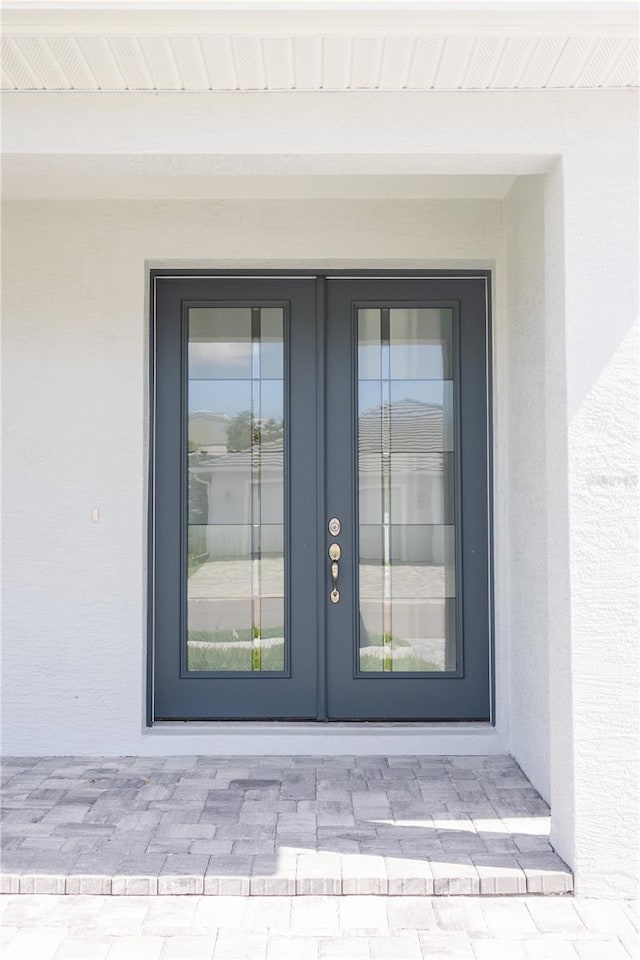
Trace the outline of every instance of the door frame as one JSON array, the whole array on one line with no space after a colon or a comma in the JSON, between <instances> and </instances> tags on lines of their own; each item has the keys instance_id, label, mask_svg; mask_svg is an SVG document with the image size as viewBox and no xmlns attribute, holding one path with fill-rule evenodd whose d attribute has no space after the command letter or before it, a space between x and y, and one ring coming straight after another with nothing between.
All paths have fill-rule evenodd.
<instances>
[{"instance_id":1,"label":"door frame","mask_svg":"<svg viewBox=\"0 0 640 960\"><path fill-rule=\"evenodd\" d=\"M486 324L486 351L487 521L487 541L489 705L489 724L495 727L495 659L493 458L492 303L492 271L488 269L318 269L293 269L153 268L149 270L149 312L147 470L147 518L146 623L146 727L152 727L157 722L154 713L155 659L155 530L156 420L157 386L156 322L158 283L164 280L213 279L304 279L326 281L334 278L360 280L400 280L404 279L445 280L482 280L484 284ZM316 305L317 353L317 437L324 437L326 416L325 297L326 283L318 283ZM312 726L326 720L327 682L326 644L318 643L318 693L316 719L307 722ZM322 492L317 504L318 530L324 529L326 518L326 444L319 443L317 457L317 489ZM326 636L326 604L318 604L318 636ZM419 725L450 724L450 720L437 721L410 721ZM233 723L252 724L265 722L260 720L244 719ZM228 721L208 720L211 725ZM286 719L272 722L286 725ZM204 722L183 720L179 723Z\"/></svg>"}]
</instances>

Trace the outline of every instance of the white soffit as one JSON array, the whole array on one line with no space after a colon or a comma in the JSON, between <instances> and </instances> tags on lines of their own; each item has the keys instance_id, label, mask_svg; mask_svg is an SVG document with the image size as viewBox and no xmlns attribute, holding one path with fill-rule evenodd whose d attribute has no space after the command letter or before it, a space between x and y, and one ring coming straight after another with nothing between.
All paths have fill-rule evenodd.
<instances>
[{"instance_id":1,"label":"white soffit","mask_svg":"<svg viewBox=\"0 0 640 960\"><path fill-rule=\"evenodd\" d=\"M583 88L621 88L639 85L640 53L636 3L537 4L382 2L367 3L170 3L64 3L23 1L3 4L2 87L9 90L152 91L221 91L526 90Z\"/></svg>"}]
</instances>

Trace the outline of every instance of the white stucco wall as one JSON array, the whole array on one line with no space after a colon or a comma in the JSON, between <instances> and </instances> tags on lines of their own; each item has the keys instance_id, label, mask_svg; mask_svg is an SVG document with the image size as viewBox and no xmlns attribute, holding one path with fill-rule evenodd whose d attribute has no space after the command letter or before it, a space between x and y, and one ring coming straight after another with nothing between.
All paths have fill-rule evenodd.
<instances>
[{"instance_id":1,"label":"white stucco wall","mask_svg":"<svg viewBox=\"0 0 640 960\"><path fill-rule=\"evenodd\" d=\"M167 262L286 266L337 263L493 266L502 256L502 207L498 201L361 201L141 202L100 200L76 202L35 201L6 204L4 216L5 256L4 344L6 413L4 441L6 594L4 658L3 749L10 753L131 753L354 751L382 749L381 735L333 737L326 725L293 740L270 736L269 746L257 748L255 737L201 732L197 737L145 726L147 390L148 346L147 265ZM387 732L387 749L394 751L500 752L506 750L506 699L500 694L500 730L453 731L446 737L434 731ZM507 674L501 659L498 664L500 684ZM90 520L94 506L99 509L99 523Z\"/></svg>"},{"instance_id":2,"label":"white stucco wall","mask_svg":"<svg viewBox=\"0 0 640 960\"><path fill-rule=\"evenodd\" d=\"M5 221L5 411L5 750L118 752L208 749L209 733L177 739L142 738L144 438L144 259L172 259L187 263L231 259L246 266L254 258L394 261L396 266L494 260L498 265L495 359L496 555L499 736L551 801L553 843L575 870L579 893L640 895L640 659L638 621L638 155L635 91L408 94L187 95L28 94L7 98L4 145L20 169L92 176L90 171L136 178L148 172L161 178L245 174L544 174L542 225L534 184L518 184L507 202L504 271L499 204L394 202L353 205L348 200L292 203L27 203L10 208ZM518 371L533 390L542 387L546 429L530 450L521 430L533 425ZM450 747L440 732L419 734L432 749ZM539 381L525 363L528 353L545 363ZM101 523L89 523L93 505L101 506ZM543 284L540 288L540 238L544 234ZM90 660L79 660L78 650L92 643Z\"/></svg>"},{"instance_id":3,"label":"white stucco wall","mask_svg":"<svg viewBox=\"0 0 640 960\"><path fill-rule=\"evenodd\" d=\"M547 543L546 433L549 414L546 392L545 339L545 281L544 178L540 176L519 177L505 200L505 282L507 290L508 341L507 352L508 482L512 491L508 502L509 568L509 672L512 706L510 717L510 742L512 751L527 774L546 798L550 797L549 638Z\"/></svg>"}]
</instances>

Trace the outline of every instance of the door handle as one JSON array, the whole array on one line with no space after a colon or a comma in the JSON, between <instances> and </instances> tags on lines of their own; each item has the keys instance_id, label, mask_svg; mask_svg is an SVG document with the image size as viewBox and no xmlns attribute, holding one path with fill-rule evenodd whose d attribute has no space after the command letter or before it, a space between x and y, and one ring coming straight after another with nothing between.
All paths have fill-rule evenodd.
<instances>
[{"instance_id":1,"label":"door handle","mask_svg":"<svg viewBox=\"0 0 640 960\"><path fill-rule=\"evenodd\" d=\"M329 547L328 553L331 561L330 569L333 587L330 592L330 599L332 603L337 604L340 599L340 594L338 588L339 565L338 562L341 556L341 549L338 543L332 543Z\"/></svg>"}]
</instances>

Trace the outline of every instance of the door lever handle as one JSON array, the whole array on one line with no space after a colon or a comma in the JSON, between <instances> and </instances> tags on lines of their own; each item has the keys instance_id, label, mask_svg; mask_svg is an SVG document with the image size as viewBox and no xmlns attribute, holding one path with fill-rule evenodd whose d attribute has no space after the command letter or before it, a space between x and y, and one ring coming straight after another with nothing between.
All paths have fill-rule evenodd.
<instances>
[{"instance_id":1,"label":"door lever handle","mask_svg":"<svg viewBox=\"0 0 640 960\"><path fill-rule=\"evenodd\" d=\"M337 604L340 599L340 594L338 588L339 565L337 561L340 559L341 553L341 549L338 543L332 543L330 546L328 551L331 562L330 570L333 584L330 594L330 599L332 603Z\"/></svg>"}]
</instances>

